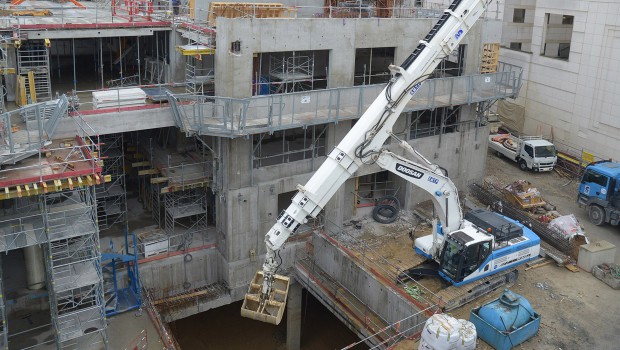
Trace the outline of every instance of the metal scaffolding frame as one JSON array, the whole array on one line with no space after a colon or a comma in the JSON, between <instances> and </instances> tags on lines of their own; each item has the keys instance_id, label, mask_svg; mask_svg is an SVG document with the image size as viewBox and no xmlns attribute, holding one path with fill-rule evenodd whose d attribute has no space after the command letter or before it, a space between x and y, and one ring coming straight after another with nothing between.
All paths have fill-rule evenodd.
<instances>
[{"instance_id":1,"label":"metal scaffolding frame","mask_svg":"<svg viewBox=\"0 0 620 350\"><path fill-rule=\"evenodd\" d=\"M97 134L83 120L79 114L73 117L78 135L74 138L53 141L51 137L56 124L67 113L68 99L64 97L54 102L30 105L21 109L0 115L4 121L10 121L11 115L22 116L32 113L33 119L26 122L28 135L27 140L34 146L30 148L19 148L9 145L8 161L0 172L0 186L3 190L0 199L10 203L4 207L0 227L0 251L4 252L38 244L44 248L48 295L52 323L57 349L83 349L98 343L107 348L106 322L104 310L99 231L97 222L96 187L111 177L103 174L98 158L100 143L98 137L86 136ZM15 130L10 131L8 140L15 142ZM3 322L3 331L8 326ZM0 295L0 308L3 301Z\"/></svg>"},{"instance_id":2,"label":"metal scaffolding frame","mask_svg":"<svg viewBox=\"0 0 620 350\"><path fill-rule=\"evenodd\" d=\"M155 223L160 228L146 230L138 234L139 255L147 256L153 254L187 249L195 240L205 244L208 224L207 217L207 187L211 184L212 174L212 163L207 158L207 150L192 137L182 153L174 153L161 146L152 138L141 137L137 139L138 144L137 148L140 152L142 161L132 163L132 168L138 168L138 174L140 181L140 196L146 209L150 209ZM166 144L167 135L160 135Z\"/></svg>"},{"instance_id":3,"label":"metal scaffolding frame","mask_svg":"<svg viewBox=\"0 0 620 350\"><path fill-rule=\"evenodd\" d=\"M172 95L168 96L175 122L180 129L188 135L204 135L234 137L246 137L250 135L265 132L271 133L277 130L343 121L359 118L385 86L384 84L370 85L308 91L274 95L258 96L242 99L203 96L187 94ZM403 111L407 112L492 101L504 98L516 98L521 84L522 68L500 63L500 71L495 73L431 79L426 80Z\"/></svg>"},{"instance_id":4,"label":"metal scaffolding frame","mask_svg":"<svg viewBox=\"0 0 620 350\"><path fill-rule=\"evenodd\" d=\"M47 101L52 99L51 88L49 62L49 52L48 48L43 40L28 40L23 43L17 51L17 62L18 74L26 79L26 91L30 92L34 91L36 96L30 95L30 101L35 102ZM34 87L30 86L28 76L29 72L33 72L34 76Z\"/></svg>"},{"instance_id":5,"label":"metal scaffolding frame","mask_svg":"<svg viewBox=\"0 0 620 350\"><path fill-rule=\"evenodd\" d=\"M100 158L103 162L103 166L102 175L110 175L110 181L96 186L96 195L98 208L97 215L100 231L109 230L114 224L122 224L126 230L128 217L127 212L125 174L124 139L123 133L100 136Z\"/></svg>"}]
</instances>

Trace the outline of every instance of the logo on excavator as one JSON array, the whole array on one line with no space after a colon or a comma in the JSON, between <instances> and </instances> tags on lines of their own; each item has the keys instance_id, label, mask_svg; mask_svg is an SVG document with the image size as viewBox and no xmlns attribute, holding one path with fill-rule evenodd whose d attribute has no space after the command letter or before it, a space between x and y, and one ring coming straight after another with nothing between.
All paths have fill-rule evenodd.
<instances>
[{"instance_id":1,"label":"logo on excavator","mask_svg":"<svg viewBox=\"0 0 620 350\"><path fill-rule=\"evenodd\" d=\"M463 34L463 30L461 28L455 35L455 39L457 39L458 40L461 36Z\"/></svg>"},{"instance_id":2,"label":"logo on excavator","mask_svg":"<svg viewBox=\"0 0 620 350\"><path fill-rule=\"evenodd\" d=\"M397 171L408 176L415 177L413 178L419 179L423 177L424 173L415 170L404 165L400 164L397 163L396 168Z\"/></svg>"}]
</instances>

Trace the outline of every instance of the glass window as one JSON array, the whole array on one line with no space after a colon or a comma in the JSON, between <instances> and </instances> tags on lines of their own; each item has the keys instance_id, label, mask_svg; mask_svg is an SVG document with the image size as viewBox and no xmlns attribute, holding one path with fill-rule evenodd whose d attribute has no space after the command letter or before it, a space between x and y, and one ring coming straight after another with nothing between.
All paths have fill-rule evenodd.
<instances>
[{"instance_id":1,"label":"glass window","mask_svg":"<svg viewBox=\"0 0 620 350\"><path fill-rule=\"evenodd\" d=\"M593 183L605 187L607 186L608 178L607 176L603 175L591 170L587 170L585 174L584 175L582 182L587 183Z\"/></svg>"},{"instance_id":2,"label":"glass window","mask_svg":"<svg viewBox=\"0 0 620 350\"><path fill-rule=\"evenodd\" d=\"M522 43L518 42L511 42L510 45L510 49L515 50L516 50L520 51L522 48Z\"/></svg>"},{"instance_id":3,"label":"glass window","mask_svg":"<svg viewBox=\"0 0 620 350\"><path fill-rule=\"evenodd\" d=\"M534 154L533 147L529 145L524 145L524 150L529 156L533 158L534 156Z\"/></svg>"},{"instance_id":4,"label":"glass window","mask_svg":"<svg viewBox=\"0 0 620 350\"><path fill-rule=\"evenodd\" d=\"M556 155L555 149L554 146L549 145L547 146L539 146L535 147L535 153L536 157L552 157Z\"/></svg>"},{"instance_id":5,"label":"glass window","mask_svg":"<svg viewBox=\"0 0 620 350\"><path fill-rule=\"evenodd\" d=\"M525 13L525 9L521 9L515 8L513 14L513 22L516 23L524 23Z\"/></svg>"}]
</instances>

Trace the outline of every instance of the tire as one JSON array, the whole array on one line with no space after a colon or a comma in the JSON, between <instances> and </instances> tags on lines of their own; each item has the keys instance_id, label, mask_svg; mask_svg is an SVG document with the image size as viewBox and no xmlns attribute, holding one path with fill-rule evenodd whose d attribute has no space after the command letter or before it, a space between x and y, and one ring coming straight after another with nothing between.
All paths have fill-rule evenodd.
<instances>
[{"instance_id":1,"label":"tire","mask_svg":"<svg viewBox=\"0 0 620 350\"><path fill-rule=\"evenodd\" d=\"M517 280L518 276L518 270L516 270L509 272L506 276L506 282L509 283L513 283Z\"/></svg>"},{"instance_id":2,"label":"tire","mask_svg":"<svg viewBox=\"0 0 620 350\"><path fill-rule=\"evenodd\" d=\"M518 163L519 167L522 171L527 171L528 169L527 164L524 160L520 160Z\"/></svg>"},{"instance_id":3,"label":"tire","mask_svg":"<svg viewBox=\"0 0 620 350\"><path fill-rule=\"evenodd\" d=\"M605 222L605 212L603 208L597 205L594 205L594 204L589 206L588 214L590 222L597 226L602 226Z\"/></svg>"},{"instance_id":4,"label":"tire","mask_svg":"<svg viewBox=\"0 0 620 350\"><path fill-rule=\"evenodd\" d=\"M399 209L391 205L387 204L379 204L375 206L372 214L374 220L380 223L385 224L389 224L395 222L398 217Z\"/></svg>"},{"instance_id":5,"label":"tire","mask_svg":"<svg viewBox=\"0 0 620 350\"><path fill-rule=\"evenodd\" d=\"M502 158L502 156L503 156L501 152L497 151L496 150L496 155L498 158Z\"/></svg>"}]
</instances>

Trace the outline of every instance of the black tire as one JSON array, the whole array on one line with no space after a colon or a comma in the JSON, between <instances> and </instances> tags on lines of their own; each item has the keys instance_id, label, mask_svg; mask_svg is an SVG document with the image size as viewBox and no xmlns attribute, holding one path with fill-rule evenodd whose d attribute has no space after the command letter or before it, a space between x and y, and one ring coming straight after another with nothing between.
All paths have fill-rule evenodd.
<instances>
[{"instance_id":1,"label":"black tire","mask_svg":"<svg viewBox=\"0 0 620 350\"><path fill-rule=\"evenodd\" d=\"M378 222L384 224L389 224L395 221L398 217L399 209L394 206L387 204L377 204L373 210L373 219Z\"/></svg>"},{"instance_id":2,"label":"black tire","mask_svg":"<svg viewBox=\"0 0 620 350\"><path fill-rule=\"evenodd\" d=\"M498 158L502 158L503 156L503 154L501 152L497 151L496 150L496 155Z\"/></svg>"},{"instance_id":3,"label":"black tire","mask_svg":"<svg viewBox=\"0 0 620 350\"><path fill-rule=\"evenodd\" d=\"M517 280L518 276L518 270L516 270L509 272L506 276L506 282L509 283L513 283Z\"/></svg>"},{"instance_id":4,"label":"black tire","mask_svg":"<svg viewBox=\"0 0 620 350\"><path fill-rule=\"evenodd\" d=\"M605 212L603 208L597 205L594 204L589 206L588 214L590 222L597 226L602 226L605 222Z\"/></svg>"},{"instance_id":5,"label":"black tire","mask_svg":"<svg viewBox=\"0 0 620 350\"><path fill-rule=\"evenodd\" d=\"M522 171L527 171L528 169L527 164L524 160L520 160L518 163L519 167Z\"/></svg>"}]
</instances>

